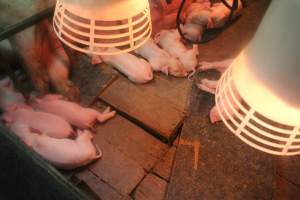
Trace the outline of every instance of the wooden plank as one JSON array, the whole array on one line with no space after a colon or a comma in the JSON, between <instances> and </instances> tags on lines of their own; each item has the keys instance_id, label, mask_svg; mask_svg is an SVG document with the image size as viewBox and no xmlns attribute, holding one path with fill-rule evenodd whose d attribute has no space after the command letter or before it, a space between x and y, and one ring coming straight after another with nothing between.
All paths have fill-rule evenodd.
<instances>
[{"instance_id":1,"label":"wooden plank","mask_svg":"<svg viewBox=\"0 0 300 200\"><path fill-rule=\"evenodd\" d=\"M95 134L94 141L100 148L102 150L103 154L102 158L89 166L89 169L97 176L102 180L116 189L119 193L123 195L127 195L131 193L136 186L142 179L145 175L145 171L137 162L123 154L123 152L119 151L116 147L108 142L99 134Z\"/></svg>"},{"instance_id":2,"label":"wooden plank","mask_svg":"<svg viewBox=\"0 0 300 200\"><path fill-rule=\"evenodd\" d=\"M189 86L188 80L183 81L179 79L168 78L167 81L158 74L153 81L147 84L139 85L131 83L130 81L123 77L119 77L111 86L101 93L100 98L103 101L111 105L140 123L144 124L144 127L153 132L168 140L170 140L182 122L185 116L184 109L186 103L185 99Z\"/></svg>"},{"instance_id":3,"label":"wooden plank","mask_svg":"<svg viewBox=\"0 0 300 200\"><path fill-rule=\"evenodd\" d=\"M273 157L257 150L245 144L227 129L224 124L220 123L211 125L207 116L213 104L213 96L208 94L201 92L195 87L191 95L191 115L186 121L183 128L176 154L171 178L168 189L167 199L172 200L180 200L189 199L193 200L200 199L272 199L274 180L274 173Z\"/></svg>"},{"instance_id":4,"label":"wooden plank","mask_svg":"<svg viewBox=\"0 0 300 200\"><path fill-rule=\"evenodd\" d=\"M167 182L164 180L158 177L153 174L148 174L146 177L140 184L137 188L134 194L134 199L137 200L163 200L167 186Z\"/></svg>"},{"instance_id":5,"label":"wooden plank","mask_svg":"<svg viewBox=\"0 0 300 200\"><path fill-rule=\"evenodd\" d=\"M91 104L100 93L103 90L111 84L117 77L117 73L108 66L104 64L98 65L92 65L88 56L80 55L74 58L75 62L73 62L71 77L70 78L74 83L80 90L80 99L82 105L87 106Z\"/></svg>"},{"instance_id":6,"label":"wooden plank","mask_svg":"<svg viewBox=\"0 0 300 200\"><path fill-rule=\"evenodd\" d=\"M192 82L186 78L178 78L171 76L165 76L164 74L158 73L156 74L155 75L155 84L147 84L143 85L145 90L147 91L147 93L155 94L160 98L164 99L173 104L179 110L183 112L185 112L186 111L188 96L189 93L191 88Z\"/></svg>"},{"instance_id":7,"label":"wooden plank","mask_svg":"<svg viewBox=\"0 0 300 200\"><path fill-rule=\"evenodd\" d=\"M276 158L276 172L279 176L283 177L287 180L300 187L300 172L299 174L300 166L300 157L298 156L289 156L287 157L280 157Z\"/></svg>"},{"instance_id":8,"label":"wooden plank","mask_svg":"<svg viewBox=\"0 0 300 200\"><path fill-rule=\"evenodd\" d=\"M118 115L109 121L109 122L99 126L97 126L97 136L111 144L118 150L124 154L125 156L130 158L141 165L145 170L149 171L154 165L168 150L169 146L165 144L158 140L142 129L131 122L124 118Z\"/></svg>"},{"instance_id":9,"label":"wooden plank","mask_svg":"<svg viewBox=\"0 0 300 200\"><path fill-rule=\"evenodd\" d=\"M88 170L84 170L84 171L77 173L76 176L81 180L85 182L101 200L119 200L123 199L123 195L122 195L111 186L106 183L99 178L95 176L92 172Z\"/></svg>"},{"instance_id":10,"label":"wooden plank","mask_svg":"<svg viewBox=\"0 0 300 200\"><path fill-rule=\"evenodd\" d=\"M292 183L286 180L286 179L279 176L277 176L276 183L276 189L274 193L274 200L293 200L300 199L300 188Z\"/></svg>"},{"instance_id":11,"label":"wooden plank","mask_svg":"<svg viewBox=\"0 0 300 200\"><path fill-rule=\"evenodd\" d=\"M176 147L172 146L167 153L155 166L153 170L153 172L167 181L169 181L171 174L172 167L176 152Z\"/></svg>"}]
</instances>

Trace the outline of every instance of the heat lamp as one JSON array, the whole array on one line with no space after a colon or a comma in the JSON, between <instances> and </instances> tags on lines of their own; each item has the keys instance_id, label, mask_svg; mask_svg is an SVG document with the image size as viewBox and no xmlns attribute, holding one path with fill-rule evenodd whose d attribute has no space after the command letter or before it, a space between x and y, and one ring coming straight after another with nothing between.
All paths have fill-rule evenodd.
<instances>
[{"instance_id":1,"label":"heat lamp","mask_svg":"<svg viewBox=\"0 0 300 200\"><path fill-rule=\"evenodd\" d=\"M151 35L152 29L149 4L147 0L57 0L53 21L53 26L57 35L62 42L71 48L84 53L98 55L113 55L131 51L137 48L147 41ZM105 49L112 47L115 50L106 51Z\"/></svg>"},{"instance_id":2,"label":"heat lamp","mask_svg":"<svg viewBox=\"0 0 300 200\"><path fill-rule=\"evenodd\" d=\"M218 112L226 126L238 137L244 142L253 147L264 152L277 155L295 155L300 154L300 25L299 21L300 17L300 1L295 0L289 1L274 0L270 5L260 25L256 34L250 43L240 54L222 76L218 84L215 100Z\"/></svg>"}]
</instances>

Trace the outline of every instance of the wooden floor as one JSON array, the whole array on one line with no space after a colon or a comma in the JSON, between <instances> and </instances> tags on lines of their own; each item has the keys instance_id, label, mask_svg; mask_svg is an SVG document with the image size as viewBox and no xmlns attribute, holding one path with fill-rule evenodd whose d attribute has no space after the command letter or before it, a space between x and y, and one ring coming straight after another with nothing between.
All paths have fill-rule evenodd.
<instances>
[{"instance_id":1,"label":"wooden floor","mask_svg":"<svg viewBox=\"0 0 300 200\"><path fill-rule=\"evenodd\" d=\"M83 56L78 61L75 72L72 77L72 81L81 88L81 101L83 105L94 107L96 109L103 110L108 104L119 113L112 119L106 123L97 125L94 140L95 144L99 146L103 153L103 157L99 160L86 167L76 171L75 176L79 187L84 185L83 189L89 188L88 193L92 194L93 198L105 200L132 199L142 200L147 199L159 200L164 198L165 193L170 176L174 156L176 151L175 140L186 116L185 108L187 104L188 93L192 83L187 79L170 77L160 74L155 74L154 80L147 84L139 85L133 83L107 65L91 65L87 57Z\"/></svg>"},{"instance_id":2,"label":"wooden floor","mask_svg":"<svg viewBox=\"0 0 300 200\"><path fill-rule=\"evenodd\" d=\"M138 85L131 82L122 75L105 65L91 65L85 56L80 60L72 80L81 88L82 96L82 104L91 106L102 111L107 104L117 111L117 116L108 122L97 126L94 140L103 152L103 157L90 165L72 173L76 179L76 185L95 199L108 200L163 200L166 196L168 200L185 199L194 200L203 199L273 199L299 199L300 187L299 159L295 158L274 161L272 157L262 154L242 143L235 137L221 124L211 125L208 120L209 109L213 104L213 97L197 90L190 80L155 74L155 80L147 84ZM269 0L252 1L239 21L230 27L216 39L205 45L200 45L200 60L213 61L231 58L237 55L254 34L261 18L267 7ZM180 139L178 136L186 119Z\"/></svg>"},{"instance_id":3,"label":"wooden floor","mask_svg":"<svg viewBox=\"0 0 300 200\"><path fill-rule=\"evenodd\" d=\"M70 172L63 172L75 185L94 199L109 200L162 200L167 195L168 200L183 199L195 200L202 199L248 199L300 199L300 157L274 159L265 155L258 155L255 150L244 145L232 135L221 125L209 125L207 115L213 103L213 97L198 91L190 80L155 74L155 78L151 83L140 85L134 84L107 65L91 65L87 57L82 56L79 60L71 78L81 89L81 105L91 106L102 111L107 104L118 112L117 116L104 124L97 125L94 141L103 152L103 157L86 167ZM228 29L215 40L199 47L201 60L211 61L224 59L236 56L253 35L258 24L270 0L253 0L239 21ZM11 5L23 5L28 4L33 0L19 1L12 1ZM230 141L233 145L224 148L226 141ZM33 7L28 7L28 16L32 14ZM179 134L186 119L180 139ZM5 26L9 25L7 20L2 22ZM188 102L191 98L191 103L188 110ZM0 0L0 5L7 0ZM11 9L15 6L7 6Z\"/></svg>"}]
</instances>

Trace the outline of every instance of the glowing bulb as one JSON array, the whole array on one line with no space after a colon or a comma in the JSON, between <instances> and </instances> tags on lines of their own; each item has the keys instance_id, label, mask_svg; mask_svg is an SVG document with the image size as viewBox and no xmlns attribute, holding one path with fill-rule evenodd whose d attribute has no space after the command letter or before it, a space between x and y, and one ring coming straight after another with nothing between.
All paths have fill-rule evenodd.
<instances>
[{"instance_id":1,"label":"glowing bulb","mask_svg":"<svg viewBox=\"0 0 300 200\"><path fill-rule=\"evenodd\" d=\"M255 36L248 46L235 60L221 78L216 93L216 103L218 112L225 125L237 136L244 142L255 148L268 153L278 155L293 155L300 154L300 77L299 79L300 69L299 63L300 25L298 22L300 15L300 1L294 1L289 2L283 1L273 1L270 6ZM286 30L290 30L287 37Z\"/></svg>"}]
</instances>

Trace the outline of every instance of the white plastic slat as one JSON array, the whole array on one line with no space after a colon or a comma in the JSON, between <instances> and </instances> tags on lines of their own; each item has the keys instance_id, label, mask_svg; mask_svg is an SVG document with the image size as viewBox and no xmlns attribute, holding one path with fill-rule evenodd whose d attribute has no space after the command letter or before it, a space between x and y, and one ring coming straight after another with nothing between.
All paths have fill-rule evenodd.
<instances>
[{"instance_id":1,"label":"white plastic slat","mask_svg":"<svg viewBox=\"0 0 300 200\"><path fill-rule=\"evenodd\" d=\"M101 19L94 19L94 16L90 16L90 19L83 17L65 9L63 3L59 0L58 0L56 6L53 23L55 27L55 32L58 36L60 40L70 47L78 51L85 53L99 55L113 55L132 51L144 44L151 35L152 31L152 26L151 21L149 3L145 4L144 8L141 7L140 13L132 13L133 17L125 19L121 16L119 20L114 19L106 22L112 22L111 25L98 25ZM118 48L118 50L106 52L105 49L111 47ZM104 34L107 31L116 31L116 33L110 34ZM88 23L84 23L81 19L87 20ZM120 21L126 22L120 25ZM89 30L89 32L83 31L83 29ZM125 28L128 32L123 33Z\"/></svg>"},{"instance_id":2,"label":"white plastic slat","mask_svg":"<svg viewBox=\"0 0 300 200\"><path fill-rule=\"evenodd\" d=\"M216 103L217 109L221 119L230 130L232 132L244 142L253 147L264 152L276 155L295 155L300 154L300 145L293 145L294 142L300 142L300 139L295 138L300 134L299 127L296 127L292 130L283 129L272 125L256 117L254 113L259 113L250 107L250 110L249 110L241 104L242 99L239 100L238 94L233 89L233 82L231 77L231 69L229 68L223 75L220 80L218 86L216 90ZM280 134L286 134L288 137L281 137L269 131L273 131ZM243 111L246 115L240 115L239 110ZM251 131L246 129L246 127L250 127ZM250 120L255 122L255 124L251 123L250 124ZM280 142L284 142L284 144L277 144ZM235 119L239 118L240 122ZM253 142L256 141L257 143Z\"/></svg>"}]
</instances>

